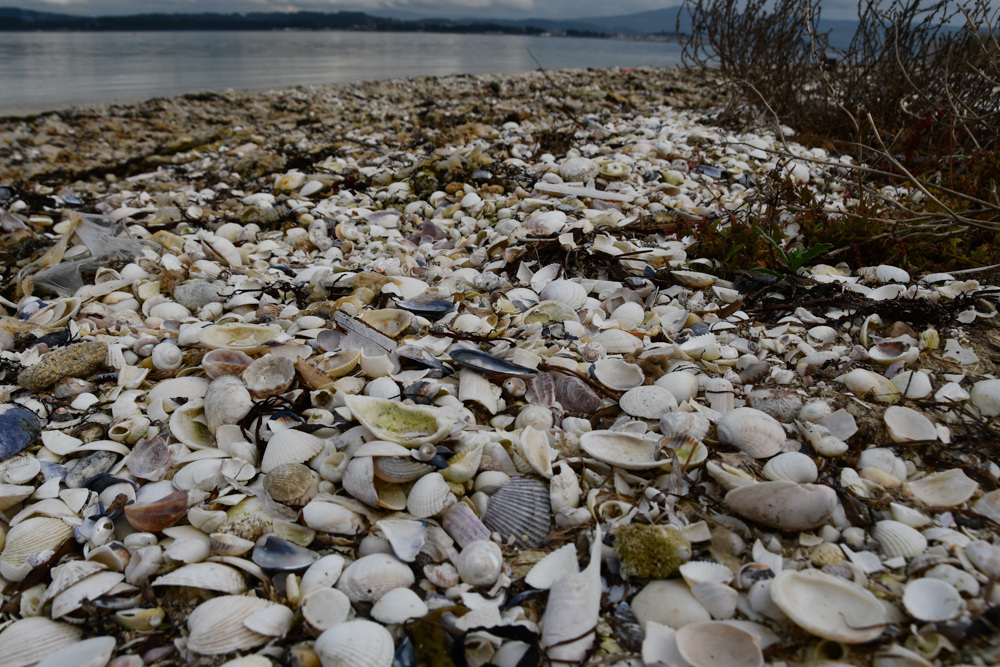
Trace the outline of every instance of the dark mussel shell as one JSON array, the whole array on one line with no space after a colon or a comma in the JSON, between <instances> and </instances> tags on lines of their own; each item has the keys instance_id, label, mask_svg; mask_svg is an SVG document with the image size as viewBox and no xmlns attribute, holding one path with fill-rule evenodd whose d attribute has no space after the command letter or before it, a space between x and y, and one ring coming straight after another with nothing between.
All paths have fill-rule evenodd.
<instances>
[{"instance_id":1,"label":"dark mussel shell","mask_svg":"<svg viewBox=\"0 0 1000 667\"><path fill-rule=\"evenodd\" d=\"M302 570L320 557L317 553L308 549L269 534L259 540L252 553L252 561L264 569L286 572Z\"/></svg>"},{"instance_id":2,"label":"dark mussel shell","mask_svg":"<svg viewBox=\"0 0 1000 667\"><path fill-rule=\"evenodd\" d=\"M5 460L16 455L28 447L41 436L42 425L40 420L33 412L21 407L6 405L0 413L0 460Z\"/></svg>"},{"instance_id":3,"label":"dark mussel shell","mask_svg":"<svg viewBox=\"0 0 1000 667\"><path fill-rule=\"evenodd\" d=\"M455 304L449 301L441 300L421 301L405 300L394 300L397 307L430 320L437 320L455 308Z\"/></svg>"},{"instance_id":4,"label":"dark mussel shell","mask_svg":"<svg viewBox=\"0 0 1000 667\"><path fill-rule=\"evenodd\" d=\"M518 365L491 354L472 349L452 350L450 356L455 362L465 367L485 375L515 377L529 377L537 374L537 370Z\"/></svg>"},{"instance_id":5,"label":"dark mussel shell","mask_svg":"<svg viewBox=\"0 0 1000 667\"><path fill-rule=\"evenodd\" d=\"M432 354L427 350L417 345L407 344L397 348L395 352L400 359L405 359L420 365L440 372L441 376L450 373L449 369Z\"/></svg>"}]
</instances>

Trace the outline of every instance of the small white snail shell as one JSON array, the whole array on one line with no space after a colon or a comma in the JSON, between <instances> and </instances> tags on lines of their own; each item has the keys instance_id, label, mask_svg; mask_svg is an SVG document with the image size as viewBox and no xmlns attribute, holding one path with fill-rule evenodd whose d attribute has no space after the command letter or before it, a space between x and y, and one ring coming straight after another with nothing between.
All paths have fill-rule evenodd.
<instances>
[{"instance_id":1,"label":"small white snail shell","mask_svg":"<svg viewBox=\"0 0 1000 667\"><path fill-rule=\"evenodd\" d=\"M152 353L159 341L155 336L145 335L137 339L131 349L140 357L149 357Z\"/></svg>"},{"instance_id":2,"label":"small white snail shell","mask_svg":"<svg viewBox=\"0 0 1000 667\"><path fill-rule=\"evenodd\" d=\"M176 344L168 342L162 342L155 346L150 355L154 366L157 370L173 370L179 368L183 361L183 352Z\"/></svg>"},{"instance_id":3,"label":"small white snail shell","mask_svg":"<svg viewBox=\"0 0 1000 667\"><path fill-rule=\"evenodd\" d=\"M503 557L500 547L495 543L489 540L477 540L467 545L458 556L456 565L462 581L474 586L490 586L495 583L500 574L503 563Z\"/></svg>"},{"instance_id":4,"label":"small white snail shell","mask_svg":"<svg viewBox=\"0 0 1000 667\"><path fill-rule=\"evenodd\" d=\"M417 449L411 452L411 456L416 460L426 462L433 458L436 454L437 450L436 446L430 443L424 443Z\"/></svg>"}]
</instances>

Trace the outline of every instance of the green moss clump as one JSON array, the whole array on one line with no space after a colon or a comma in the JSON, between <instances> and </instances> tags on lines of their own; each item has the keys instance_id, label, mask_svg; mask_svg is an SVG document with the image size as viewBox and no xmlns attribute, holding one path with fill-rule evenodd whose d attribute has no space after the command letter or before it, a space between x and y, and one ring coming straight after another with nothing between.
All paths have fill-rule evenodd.
<instances>
[{"instance_id":1,"label":"green moss clump","mask_svg":"<svg viewBox=\"0 0 1000 667\"><path fill-rule=\"evenodd\" d=\"M679 567L691 558L691 545L678 528L671 526L631 524L620 528L615 532L615 541L614 546L622 565L622 575L653 579L666 579L676 573Z\"/></svg>"}]
</instances>

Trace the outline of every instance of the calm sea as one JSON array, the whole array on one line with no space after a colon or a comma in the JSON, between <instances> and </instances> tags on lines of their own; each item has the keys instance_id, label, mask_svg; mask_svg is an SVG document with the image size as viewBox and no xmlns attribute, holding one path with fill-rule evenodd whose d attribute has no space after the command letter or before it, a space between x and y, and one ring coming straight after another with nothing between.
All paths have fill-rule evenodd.
<instances>
[{"instance_id":1,"label":"calm sea","mask_svg":"<svg viewBox=\"0 0 1000 667\"><path fill-rule=\"evenodd\" d=\"M516 73L538 68L531 55L547 69L595 67L669 66L680 63L680 47L676 43L640 42L607 39L411 33L283 32L42 32L0 33L0 115L178 95L193 91L274 89L304 84L322 84L416 76L467 73Z\"/></svg>"}]
</instances>

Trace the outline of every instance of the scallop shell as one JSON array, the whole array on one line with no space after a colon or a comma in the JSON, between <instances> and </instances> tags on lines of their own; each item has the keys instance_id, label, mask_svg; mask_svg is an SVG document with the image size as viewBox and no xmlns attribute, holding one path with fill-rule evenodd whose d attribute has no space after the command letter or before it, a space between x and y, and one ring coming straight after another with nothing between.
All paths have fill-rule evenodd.
<instances>
[{"instance_id":1,"label":"scallop shell","mask_svg":"<svg viewBox=\"0 0 1000 667\"><path fill-rule=\"evenodd\" d=\"M830 487L811 484L799 484L783 481L774 481L747 485L735 488L727 493L724 500L727 506L741 516L757 523L787 531L803 531L818 527L829 521L838 504L836 492Z\"/></svg>"},{"instance_id":2,"label":"scallop shell","mask_svg":"<svg viewBox=\"0 0 1000 667\"><path fill-rule=\"evenodd\" d=\"M278 466L285 463L301 463L310 459L321 452L325 442L314 435L292 429L286 429L274 434L268 442L261 461L261 472L267 473Z\"/></svg>"},{"instance_id":3,"label":"scallop shell","mask_svg":"<svg viewBox=\"0 0 1000 667\"><path fill-rule=\"evenodd\" d=\"M253 361L252 357L241 351L221 348L208 351L201 359L201 365L207 376L213 379L229 375L240 375Z\"/></svg>"},{"instance_id":4,"label":"scallop shell","mask_svg":"<svg viewBox=\"0 0 1000 667\"><path fill-rule=\"evenodd\" d=\"M490 498L483 521L487 528L500 533L503 544L513 543L523 547L539 547L548 535L551 525L551 508L548 490L545 485L537 480L513 477Z\"/></svg>"},{"instance_id":5,"label":"scallop shell","mask_svg":"<svg viewBox=\"0 0 1000 667\"><path fill-rule=\"evenodd\" d=\"M909 558L923 553L927 548L928 544L927 540L920 532L909 526L900 522L892 520L884 520L876 523L872 531L872 536L881 544L881 551L886 558L904 557Z\"/></svg>"},{"instance_id":6,"label":"scallop shell","mask_svg":"<svg viewBox=\"0 0 1000 667\"><path fill-rule=\"evenodd\" d=\"M933 507L955 507L968 501L975 493L978 488L978 483L966 475L961 468L954 468L949 470L931 474L917 480L908 482L905 488L915 498L925 505Z\"/></svg>"},{"instance_id":7,"label":"scallop shell","mask_svg":"<svg viewBox=\"0 0 1000 667\"><path fill-rule=\"evenodd\" d=\"M209 600L198 606L190 615L187 622L189 633L187 648L195 653L205 655L219 655L238 650L242 651L267 642L268 636L248 629L245 622L256 614L263 612L276 605L272 602L259 598L247 596L221 596Z\"/></svg>"},{"instance_id":8,"label":"scallop shell","mask_svg":"<svg viewBox=\"0 0 1000 667\"><path fill-rule=\"evenodd\" d=\"M786 452L769 459L762 471L765 477L773 481L787 481L799 483L812 483L818 479L818 469L816 463L808 456L799 452Z\"/></svg>"},{"instance_id":9,"label":"scallop shell","mask_svg":"<svg viewBox=\"0 0 1000 667\"><path fill-rule=\"evenodd\" d=\"M660 419L664 413L676 410L678 405L674 396L667 390L659 386L651 385L649 386L639 386L629 390L619 399L619 404L623 411L632 416L647 419Z\"/></svg>"},{"instance_id":10,"label":"scallop shell","mask_svg":"<svg viewBox=\"0 0 1000 667\"><path fill-rule=\"evenodd\" d=\"M323 667L391 667L393 660L395 645L392 636L384 627L374 622L363 620L356 620L335 625L322 633L315 643L315 651L320 657Z\"/></svg>"},{"instance_id":11,"label":"scallop shell","mask_svg":"<svg viewBox=\"0 0 1000 667\"><path fill-rule=\"evenodd\" d=\"M677 650L682 658L692 667L716 667L721 664L730 667L762 667L764 663L760 640L756 635L732 625L716 621L686 624L677 631L675 638Z\"/></svg>"},{"instance_id":12,"label":"scallop shell","mask_svg":"<svg viewBox=\"0 0 1000 667\"><path fill-rule=\"evenodd\" d=\"M924 622L947 622L960 616L964 610L966 605L960 593L952 584L937 578L926 577L907 582L903 591L902 601L906 610L912 617Z\"/></svg>"},{"instance_id":13,"label":"scallop shell","mask_svg":"<svg viewBox=\"0 0 1000 667\"><path fill-rule=\"evenodd\" d=\"M445 509L457 501L444 477L439 473L431 473L418 479L410 490L406 503L407 511L416 518L428 518L437 515Z\"/></svg>"},{"instance_id":14,"label":"scallop shell","mask_svg":"<svg viewBox=\"0 0 1000 667\"><path fill-rule=\"evenodd\" d=\"M779 422L772 417L758 410L751 408L736 408L723 415L717 425L719 441L730 445L755 458L765 458L778 454L785 442L785 431Z\"/></svg>"},{"instance_id":15,"label":"scallop shell","mask_svg":"<svg viewBox=\"0 0 1000 667\"><path fill-rule=\"evenodd\" d=\"M27 667L36 663L56 651L79 642L82 634L81 629L68 623L56 622L43 616L23 618L7 625L0 634L0 662L5 667Z\"/></svg>"},{"instance_id":16,"label":"scallop shell","mask_svg":"<svg viewBox=\"0 0 1000 667\"><path fill-rule=\"evenodd\" d=\"M397 588L386 593L376 602L371 611L371 618L384 624L396 624L403 623L412 618L422 617L428 613L428 607L415 592L407 588Z\"/></svg>"},{"instance_id":17,"label":"scallop shell","mask_svg":"<svg viewBox=\"0 0 1000 667\"><path fill-rule=\"evenodd\" d=\"M295 372L294 361L286 357L269 354L256 360L243 372L242 377L250 394L255 398L262 399L283 393L289 389L295 378Z\"/></svg>"},{"instance_id":18,"label":"scallop shell","mask_svg":"<svg viewBox=\"0 0 1000 667\"><path fill-rule=\"evenodd\" d=\"M265 474L263 486L270 496L277 502L296 507L302 506L309 502L318 491L319 478L318 474L302 463L285 463L275 467Z\"/></svg>"},{"instance_id":19,"label":"scallop shell","mask_svg":"<svg viewBox=\"0 0 1000 667\"><path fill-rule=\"evenodd\" d=\"M452 412L443 408L428 406L411 406L390 400L364 396L347 395L345 401L353 416L372 432L376 437L407 446L414 447L424 443L437 443L450 433L456 422Z\"/></svg>"},{"instance_id":20,"label":"scallop shell","mask_svg":"<svg viewBox=\"0 0 1000 667\"><path fill-rule=\"evenodd\" d=\"M0 554L0 575L9 580L18 582L23 580L33 567L26 561L36 553L56 550L73 535L73 531L62 519L43 517L34 517L23 521L11 528L7 534L3 550Z\"/></svg>"},{"instance_id":21,"label":"scallop shell","mask_svg":"<svg viewBox=\"0 0 1000 667\"><path fill-rule=\"evenodd\" d=\"M609 359L600 360L592 364L590 374L603 385L617 391L626 391L641 386L645 379L644 373L638 366L619 359Z\"/></svg>"},{"instance_id":22,"label":"scallop shell","mask_svg":"<svg viewBox=\"0 0 1000 667\"><path fill-rule=\"evenodd\" d=\"M868 642L880 636L887 622L885 609L876 597L865 588L841 578L816 570L785 570L776 576L770 587L771 599L791 620L811 634L835 641L851 644Z\"/></svg>"},{"instance_id":23,"label":"scallop shell","mask_svg":"<svg viewBox=\"0 0 1000 667\"><path fill-rule=\"evenodd\" d=\"M202 562L185 565L169 573L159 577L152 582L152 586L179 586L216 591L232 595L240 595L246 591L245 575L234 568L218 563Z\"/></svg>"},{"instance_id":24,"label":"scallop shell","mask_svg":"<svg viewBox=\"0 0 1000 667\"><path fill-rule=\"evenodd\" d=\"M266 350L266 342L278 336L281 332L280 328L268 326L239 323L226 323L228 324L209 325L199 330L198 335L199 341L210 349L216 349L223 348L241 351L247 354L253 354L262 352Z\"/></svg>"},{"instance_id":25,"label":"scallop shell","mask_svg":"<svg viewBox=\"0 0 1000 667\"><path fill-rule=\"evenodd\" d=\"M336 583L336 588L345 594L353 603L362 602L376 602L388 591L398 588L409 588L416 580L409 566L391 555L383 553L375 553L360 558L349 565L342 573Z\"/></svg>"},{"instance_id":26,"label":"scallop shell","mask_svg":"<svg viewBox=\"0 0 1000 667\"><path fill-rule=\"evenodd\" d=\"M552 281L545 285L539 294L541 301L556 301L564 304L574 310L580 309L583 305L587 298L587 291L581 284L571 280L560 279Z\"/></svg>"},{"instance_id":27,"label":"scallop shell","mask_svg":"<svg viewBox=\"0 0 1000 667\"><path fill-rule=\"evenodd\" d=\"M643 436L620 431L599 430L585 433L580 437L580 446L590 456L613 466L628 470L644 470L660 467L670 462L661 455L659 443Z\"/></svg>"}]
</instances>

